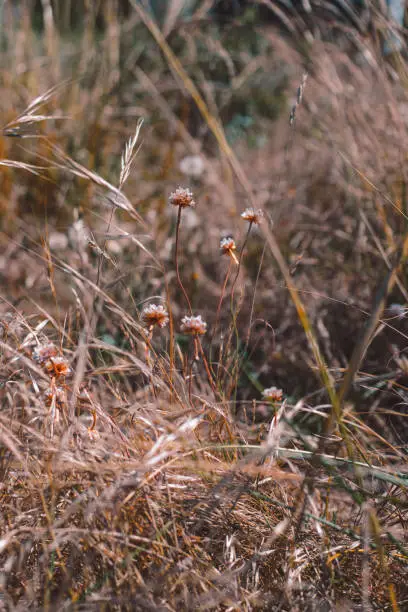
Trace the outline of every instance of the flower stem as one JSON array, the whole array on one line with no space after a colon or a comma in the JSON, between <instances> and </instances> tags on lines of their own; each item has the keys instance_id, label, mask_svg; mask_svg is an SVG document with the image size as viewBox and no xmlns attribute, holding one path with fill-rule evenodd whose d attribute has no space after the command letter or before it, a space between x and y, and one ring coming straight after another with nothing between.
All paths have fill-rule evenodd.
<instances>
[{"instance_id":1,"label":"flower stem","mask_svg":"<svg viewBox=\"0 0 408 612\"><path fill-rule=\"evenodd\" d=\"M213 342L218 325L220 314L221 308L225 294L228 281L230 277L232 266L232 262L231 260L224 280L224 281L219 301L216 313L216 317L213 329L211 340L210 347L212 347Z\"/></svg>"},{"instance_id":2,"label":"flower stem","mask_svg":"<svg viewBox=\"0 0 408 612\"><path fill-rule=\"evenodd\" d=\"M180 229L181 217L181 213L182 209L180 205L178 212L176 229L176 233L175 256L175 264L176 270L177 280L187 302L190 313L192 315L192 309L190 300L182 282L179 271L179 258L178 254L179 240Z\"/></svg>"}]
</instances>

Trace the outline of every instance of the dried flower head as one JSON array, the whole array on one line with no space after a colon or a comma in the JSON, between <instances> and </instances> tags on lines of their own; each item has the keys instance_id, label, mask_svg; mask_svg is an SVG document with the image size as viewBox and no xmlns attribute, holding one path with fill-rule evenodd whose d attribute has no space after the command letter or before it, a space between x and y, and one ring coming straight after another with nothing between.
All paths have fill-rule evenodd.
<instances>
[{"instance_id":1,"label":"dried flower head","mask_svg":"<svg viewBox=\"0 0 408 612\"><path fill-rule=\"evenodd\" d=\"M195 206L195 202L193 198L193 194L191 190L187 188L178 187L175 192L171 192L169 199L170 204L177 207L184 208L193 207Z\"/></svg>"},{"instance_id":2,"label":"dried flower head","mask_svg":"<svg viewBox=\"0 0 408 612\"><path fill-rule=\"evenodd\" d=\"M56 406L56 407L60 409L65 408L67 400L66 395L65 389L61 387L53 385L47 389L44 393L44 397L46 406L50 407L54 401Z\"/></svg>"},{"instance_id":3,"label":"dried flower head","mask_svg":"<svg viewBox=\"0 0 408 612\"><path fill-rule=\"evenodd\" d=\"M68 362L63 356L55 356L57 357L52 357L45 363L45 367L48 372L52 375L58 378L63 377L69 376L72 372Z\"/></svg>"},{"instance_id":4,"label":"dried flower head","mask_svg":"<svg viewBox=\"0 0 408 612\"><path fill-rule=\"evenodd\" d=\"M262 222L264 215L262 210L261 209L255 210L254 208L250 207L251 208L248 208L241 214L241 218L249 222L249 223L258 225Z\"/></svg>"},{"instance_id":5,"label":"dried flower head","mask_svg":"<svg viewBox=\"0 0 408 612\"><path fill-rule=\"evenodd\" d=\"M47 344L41 344L34 348L32 355L33 359L41 365L45 363L51 358L57 357L58 352L57 348L52 342Z\"/></svg>"},{"instance_id":6,"label":"dried flower head","mask_svg":"<svg viewBox=\"0 0 408 612\"><path fill-rule=\"evenodd\" d=\"M143 322L150 330L156 325L163 329L169 322L169 318L167 310L161 305L151 304L143 309L141 316Z\"/></svg>"},{"instance_id":7,"label":"dried flower head","mask_svg":"<svg viewBox=\"0 0 408 612\"><path fill-rule=\"evenodd\" d=\"M283 395L283 391L274 386L264 390L262 393L264 399L267 400L271 401L278 402L282 401Z\"/></svg>"},{"instance_id":8,"label":"dried flower head","mask_svg":"<svg viewBox=\"0 0 408 612\"><path fill-rule=\"evenodd\" d=\"M188 335L192 335L196 336L205 334L207 330L207 323L202 319L201 314L197 316L186 316L182 319L180 328L182 333Z\"/></svg>"},{"instance_id":9,"label":"dried flower head","mask_svg":"<svg viewBox=\"0 0 408 612\"><path fill-rule=\"evenodd\" d=\"M182 173L193 178L199 178L203 174L204 170L204 162L202 157L198 155L191 155L183 158L180 163L179 167Z\"/></svg>"},{"instance_id":10,"label":"dried flower head","mask_svg":"<svg viewBox=\"0 0 408 612\"><path fill-rule=\"evenodd\" d=\"M232 251L236 250L236 244L233 238L231 237L227 237L220 240L220 248L223 254L229 254L230 251Z\"/></svg>"},{"instance_id":11,"label":"dried flower head","mask_svg":"<svg viewBox=\"0 0 408 612\"><path fill-rule=\"evenodd\" d=\"M220 242L220 247L222 254L225 254L230 256L237 265L239 263L237 258L234 252L237 249L236 244L233 238L231 237L225 237L227 238L223 238Z\"/></svg>"},{"instance_id":12,"label":"dried flower head","mask_svg":"<svg viewBox=\"0 0 408 612\"><path fill-rule=\"evenodd\" d=\"M88 438L92 441L95 441L99 439L100 437L100 435L98 431L94 429L88 428L87 431Z\"/></svg>"}]
</instances>

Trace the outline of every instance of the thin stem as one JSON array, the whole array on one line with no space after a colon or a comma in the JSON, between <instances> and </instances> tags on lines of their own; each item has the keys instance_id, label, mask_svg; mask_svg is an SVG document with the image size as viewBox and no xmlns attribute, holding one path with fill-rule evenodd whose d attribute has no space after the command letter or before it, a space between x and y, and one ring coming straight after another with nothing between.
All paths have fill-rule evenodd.
<instances>
[{"instance_id":1,"label":"thin stem","mask_svg":"<svg viewBox=\"0 0 408 612\"><path fill-rule=\"evenodd\" d=\"M213 377L210 370L208 362L205 356L205 355L200 339L197 337L195 337L195 349L198 355L198 349L201 354L202 359L207 375L212 391L213 391L215 395L217 391L213 380Z\"/></svg>"},{"instance_id":2,"label":"thin stem","mask_svg":"<svg viewBox=\"0 0 408 612\"><path fill-rule=\"evenodd\" d=\"M251 303L251 308L248 328L244 353L246 355L248 348L252 329L254 310L255 302L255 298L259 280L264 259L266 248L266 243L265 241L262 253L260 263L258 267L257 275L254 288L253 297Z\"/></svg>"},{"instance_id":3,"label":"thin stem","mask_svg":"<svg viewBox=\"0 0 408 612\"><path fill-rule=\"evenodd\" d=\"M153 326L151 326L148 331L148 335L145 341L145 356L146 364L149 368L151 367L150 352L150 347L153 335Z\"/></svg>"},{"instance_id":4,"label":"thin stem","mask_svg":"<svg viewBox=\"0 0 408 612\"><path fill-rule=\"evenodd\" d=\"M109 238L105 237L102 249L99 253L98 264L96 283L96 287L99 288L103 265L104 258L105 256L108 239ZM110 235L109 234L115 210L114 206L112 206L107 226L106 232L106 236Z\"/></svg>"},{"instance_id":5,"label":"thin stem","mask_svg":"<svg viewBox=\"0 0 408 612\"><path fill-rule=\"evenodd\" d=\"M190 300L182 282L179 271L179 259L178 254L179 238L181 218L181 214L182 210L181 206L179 206L177 218L176 232L175 255L175 264L176 270L177 280L181 289L183 293L189 308L190 313L192 316L192 309Z\"/></svg>"},{"instance_id":6,"label":"thin stem","mask_svg":"<svg viewBox=\"0 0 408 612\"><path fill-rule=\"evenodd\" d=\"M247 233L245 237L244 243L243 243L239 259L237 271L232 284L231 291L231 311L233 314L233 301L235 286L239 276L242 264L244 253L249 236L252 226L252 221L250 221Z\"/></svg>"},{"instance_id":7,"label":"thin stem","mask_svg":"<svg viewBox=\"0 0 408 612\"><path fill-rule=\"evenodd\" d=\"M216 313L216 317L211 338L210 347L210 353L211 355L211 350L215 335L218 325L220 314L221 307L224 299L226 288L230 275L232 268L232 260L230 260L229 266L225 277L218 305Z\"/></svg>"},{"instance_id":8,"label":"thin stem","mask_svg":"<svg viewBox=\"0 0 408 612\"><path fill-rule=\"evenodd\" d=\"M173 372L175 365L175 347L174 324L170 298L169 289L167 279L166 272L167 271L163 270L163 274L165 286L167 309L169 317L169 377L169 381L171 392L171 401L173 396Z\"/></svg>"},{"instance_id":9,"label":"thin stem","mask_svg":"<svg viewBox=\"0 0 408 612\"><path fill-rule=\"evenodd\" d=\"M194 355L190 362L190 360L188 356L187 357L186 364L186 368L188 380L188 392L189 402L191 406L193 406L192 397L192 388L193 370L193 366L195 362L195 355ZM194 349L196 352L196 346L195 344Z\"/></svg>"},{"instance_id":10,"label":"thin stem","mask_svg":"<svg viewBox=\"0 0 408 612\"><path fill-rule=\"evenodd\" d=\"M229 335L225 347L225 354L228 356L233 334L235 332L237 339L237 345L238 343L238 332L236 324L238 313L234 313L234 292L241 268L245 250L246 246L253 223L254 222L250 221L248 229L242 247L240 255L239 260L237 271L232 283L231 291L230 308L232 318Z\"/></svg>"}]
</instances>

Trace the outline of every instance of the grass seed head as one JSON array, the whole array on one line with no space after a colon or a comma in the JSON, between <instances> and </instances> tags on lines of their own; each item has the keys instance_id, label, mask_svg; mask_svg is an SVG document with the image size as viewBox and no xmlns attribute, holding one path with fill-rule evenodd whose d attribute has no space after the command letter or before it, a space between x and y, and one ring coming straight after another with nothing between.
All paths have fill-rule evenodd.
<instances>
[{"instance_id":1,"label":"grass seed head","mask_svg":"<svg viewBox=\"0 0 408 612\"><path fill-rule=\"evenodd\" d=\"M178 187L175 192L171 192L169 199L170 204L177 207L183 208L194 207L195 203L192 191L188 188Z\"/></svg>"},{"instance_id":2,"label":"grass seed head","mask_svg":"<svg viewBox=\"0 0 408 612\"><path fill-rule=\"evenodd\" d=\"M200 178L204 171L204 162L202 157L198 155L190 155L183 158L180 163L179 167L182 173L186 175L196 179Z\"/></svg>"}]
</instances>

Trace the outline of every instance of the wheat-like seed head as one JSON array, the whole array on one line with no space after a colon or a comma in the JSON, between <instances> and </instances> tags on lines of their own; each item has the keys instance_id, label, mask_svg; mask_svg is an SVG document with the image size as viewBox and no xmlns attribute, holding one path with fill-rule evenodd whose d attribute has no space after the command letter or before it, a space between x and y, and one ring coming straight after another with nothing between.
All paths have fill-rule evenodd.
<instances>
[{"instance_id":1,"label":"wheat-like seed head","mask_svg":"<svg viewBox=\"0 0 408 612\"><path fill-rule=\"evenodd\" d=\"M136 129L134 136L129 139L126 144L121 160L121 170L119 182L119 188L122 188L128 177L134 160L139 150L139 147L135 150L136 145L143 122L142 117L138 121Z\"/></svg>"}]
</instances>

